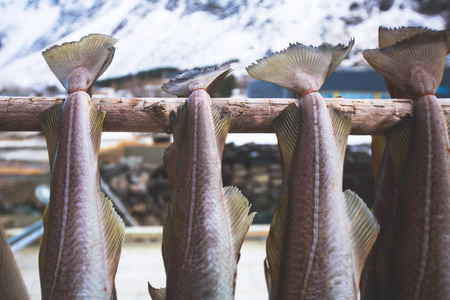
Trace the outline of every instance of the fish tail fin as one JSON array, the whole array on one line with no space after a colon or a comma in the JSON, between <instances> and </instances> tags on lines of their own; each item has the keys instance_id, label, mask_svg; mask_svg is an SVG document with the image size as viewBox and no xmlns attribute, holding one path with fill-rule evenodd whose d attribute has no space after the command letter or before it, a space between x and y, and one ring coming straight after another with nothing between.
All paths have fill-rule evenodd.
<instances>
[{"instance_id":1,"label":"fish tail fin","mask_svg":"<svg viewBox=\"0 0 450 300\"><path fill-rule=\"evenodd\" d=\"M166 288L162 288L158 289L152 287L150 283L148 281L148 287L149 293L152 299L153 300L165 300L166 298Z\"/></svg>"},{"instance_id":2,"label":"fish tail fin","mask_svg":"<svg viewBox=\"0 0 450 300\"><path fill-rule=\"evenodd\" d=\"M405 166L410 147L411 142L413 137L413 121L411 117L406 117L399 123L392 127L386 135L386 144L389 151L391 155L394 166L395 174L397 183L399 183Z\"/></svg>"},{"instance_id":3,"label":"fish tail fin","mask_svg":"<svg viewBox=\"0 0 450 300\"><path fill-rule=\"evenodd\" d=\"M360 280L361 274L362 273L365 262L370 252L379 232L379 224L362 199L352 191L348 190L344 191L344 196L346 207L347 219L349 223L350 234L353 251L353 256L355 261L356 279L359 284Z\"/></svg>"},{"instance_id":4,"label":"fish tail fin","mask_svg":"<svg viewBox=\"0 0 450 300\"><path fill-rule=\"evenodd\" d=\"M242 195L238 188L230 186L223 188L223 190L225 201L225 205L229 222L233 248L236 262L238 262L240 254L240 250L243 243L246 235L253 221L254 216L256 213L249 214L250 208L251 206L249 202L246 197Z\"/></svg>"},{"instance_id":5,"label":"fish tail fin","mask_svg":"<svg viewBox=\"0 0 450 300\"><path fill-rule=\"evenodd\" d=\"M333 134L335 139L336 145L340 159L340 163L342 170L344 166L345 154L347 146L348 137L350 133L351 129L352 122L352 118L351 114L345 111L341 110L337 107L330 107L329 110L330 117L333 129Z\"/></svg>"},{"instance_id":6,"label":"fish tail fin","mask_svg":"<svg viewBox=\"0 0 450 300\"><path fill-rule=\"evenodd\" d=\"M416 34L409 39L402 40L391 46L380 49L365 50L363 55L370 65L395 85L407 93L416 97L426 93L435 93L442 79L446 58L448 52L447 37L446 31L435 31L430 30Z\"/></svg>"},{"instance_id":7,"label":"fish tail fin","mask_svg":"<svg viewBox=\"0 0 450 300\"><path fill-rule=\"evenodd\" d=\"M381 26L379 28L379 49L395 45L397 43L403 40L411 38L418 34L425 32L432 31L430 29L422 27L408 27L392 28L388 28ZM390 81L386 78L386 84L391 98L396 98L409 99L413 97L396 86Z\"/></svg>"},{"instance_id":8,"label":"fish tail fin","mask_svg":"<svg viewBox=\"0 0 450 300\"><path fill-rule=\"evenodd\" d=\"M447 130L449 140L450 138L450 113L446 114L445 115L445 122Z\"/></svg>"},{"instance_id":9,"label":"fish tail fin","mask_svg":"<svg viewBox=\"0 0 450 300\"><path fill-rule=\"evenodd\" d=\"M106 253L108 272L109 278L111 285L111 291L113 290L115 278L125 234L125 226L121 218L116 212L110 199L109 199L102 193L100 193L98 201L100 202L100 213L104 239L106 246Z\"/></svg>"},{"instance_id":10,"label":"fish tail fin","mask_svg":"<svg viewBox=\"0 0 450 300\"><path fill-rule=\"evenodd\" d=\"M50 68L68 92L70 92L78 89L89 90L98 77L109 67L114 55L114 46L118 40L110 36L99 34L91 34L84 37L79 41L75 42L64 43L60 46L56 45L46 50L42 53L46 61Z\"/></svg>"},{"instance_id":11,"label":"fish tail fin","mask_svg":"<svg viewBox=\"0 0 450 300\"><path fill-rule=\"evenodd\" d=\"M335 46L325 43L317 47L308 46L301 44L292 44L286 49L259 60L246 68L247 72L254 78L274 83L287 89L297 95L301 95L308 91L315 90L319 90L325 81L348 54L354 44L354 39L351 39L348 46L340 45Z\"/></svg>"},{"instance_id":12,"label":"fish tail fin","mask_svg":"<svg viewBox=\"0 0 450 300\"><path fill-rule=\"evenodd\" d=\"M3 227L0 223L0 299L29 299L29 296L27 292L26 287L15 259L9 243L4 231Z\"/></svg>"},{"instance_id":13,"label":"fish tail fin","mask_svg":"<svg viewBox=\"0 0 450 300\"><path fill-rule=\"evenodd\" d=\"M374 181L377 182L383 159L386 149L386 137L383 135L373 135L372 138L371 148L372 156L373 171L374 177Z\"/></svg>"},{"instance_id":14,"label":"fish tail fin","mask_svg":"<svg viewBox=\"0 0 450 300\"><path fill-rule=\"evenodd\" d=\"M266 253L267 257L265 260L265 267L266 279L269 295L269 299L276 299L278 290L279 276L280 278L281 261L283 253L284 234L285 230L288 205L288 198L285 193L280 200L273 216L266 244Z\"/></svg>"},{"instance_id":15,"label":"fish tail fin","mask_svg":"<svg viewBox=\"0 0 450 300\"><path fill-rule=\"evenodd\" d=\"M195 89L205 89L211 97L222 81L232 70L230 67L230 62L227 62L221 65L190 70L185 72L166 83L161 88L162 90L170 94L180 97L188 97Z\"/></svg>"}]
</instances>

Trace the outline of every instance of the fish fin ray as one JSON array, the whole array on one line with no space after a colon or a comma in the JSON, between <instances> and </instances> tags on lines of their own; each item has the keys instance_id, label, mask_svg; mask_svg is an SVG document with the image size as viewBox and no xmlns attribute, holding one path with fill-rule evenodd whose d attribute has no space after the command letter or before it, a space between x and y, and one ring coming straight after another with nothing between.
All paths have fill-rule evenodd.
<instances>
[{"instance_id":1,"label":"fish fin ray","mask_svg":"<svg viewBox=\"0 0 450 300\"><path fill-rule=\"evenodd\" d=\"M399 42L392 46L380 49L373 49L364 51L364 57L370 65L395 85L407 93L414 96L418 96L425 93L435 93L441 81L443 75L447 53L447 39L445 31L426 31L418 34L408 39Z\"/></svg>"},{"instance_id":2,"label":"fish fin ray","mask_svg":"<svg viewBox=\"0 0 450 300\"><path fill-rule=\"evenodd\" d=\"M280 275L281 263L284 240L284 234L286 223L288 204L288 198L285 193L280 200L273 216L267 240L266 247L267 258L266 259L266 267L268 272L266 276L266 280L270 278L270 282L266 282L269 289L269 299L275 299L278 291L278 283Z\"/></svg>"},{"instance_id":3,"label":"fish fin ray","mask_svg":"<svg viewBox=\"0 0 450 300\"><path fill-rule=\"evenodd\" d=\"M42 221L44 229L43 235L41 239L40 245L39 258L39 267L40 279L44 278L45 255L46 251L47 241L49 222L49 213L50 207L49 203L48 203L45 208L42 218Z\"/></svg>"},{"instance_id":4,"label":"fish fin ray","mask_svg":"<svg viewBox=\"0 0 450 300\"><path fill-rule=\"evenodd\" d=\"M157 289L152 287L150 283L148 281L148 287L149 293L151 297L152 300L165 300L166 298L166 288L161 288Z\"/></svg>"},{"instance_id":5,"label":"fish fin ray","mask_svg":"<svg viewBox=\"0 0 450 300\"><path fill-rule=\"evenodd\" d=\"M449 140L450 138L450 113L446 113L444 117L445 117L445 122L448 135Z\"/></svg>"},{"instance_id":6,"label":"fish fin ray","mask_svg":"<svg viewBox=\"0 0 450 300\"><path fill-rule=\"evenodd\" d=\"M232 238L232 245L235 257L236 262L238 261L240 254L240 250L243 243L246 235L256 213L249 214L250 209L251 205L245 196L244 197L237 187L228 186L223 189L224 196L226 209L229 222L231 236Z\"/></svg>"},{"instance_id":7,"label":"fish fin ray","mask_svg":"<svg viewBox=\"0 0 450 300\"><path fill-rule=\"evenodd\" d=\"M96 155L98 156L99 152L101 139L103 123L106 114L104 111L100 111L94 108L93 104L91 103L90 102L91 108L90 127L91 139L94 150Z\"/></svg>"},{"instance_id":8,"label":"fish fin ray","mask_svg":"<svg viewBox=\"0 0 450 300\"><path fill-rule=\"evenodd\" d=\"M341 163L341 167L343 168L344 164L346 148L347 146L348 137L350 133L352 123L352 119L351 114L345 112L333 107L330 107L329 110L330 117L333 129L334 136Z\"/></svg>"},{"instance_id":9,"label":"fish fin ray","mask_svg":"<svg viewBox=\"0 0 450 300\"><path fill-rule=\"evenodd\" d=\"M282 162L283 174L289 174L293 155L300 130L299 126L300 122L299 117L300 119L299 108L293 103L286 107L283 111L279 116L274 119L273 123L273 127L277 137L278 141L278 145Z\"/></svg>"},{"instance_id":10,"label":"fish fin ray","mask_svg":"<svg viewBox=\"0 0 450 300\"><path fill-rule=\"evenodd\" d=\"M230 62L227 62L219 66L208 67L189 70L175 77L161 87L162 90L170 94L180 97L187 97L196 89L202 88L206 89L209 95L212 96L221 82L232 70L230 67Z\"/></svg>"},{"instance_id":11,"label":"fish fin ray","mask_svg":"<svg viewBox=\"0 0 450 300\"><path fill-rule=\"evenodd\" d=\"M386 149L386 137L383 135L376 135L372 136L372 141L371 146L372 158L374 177L375 182L377 182L383 159Z\"/></svg>"},{"instance_id":12,"label":"fish fin ray","mask_svg":"<svg viewBox=\"0 0 450 300\"><path fill-rule=\"evenodd\" d=\"M62 104L57 104L47 109L39 114L38 118L44 133L46 140L47 147L49 156L50 170L52 170L54 159L57 149L59 134L60 123L62 110Z\"/></svg>"},{"instance_id":13,"label":"fish fin ray","mask_svg":"<svg viewBox=\"0 0 450 300\"><path fill-rule=\"evenodd\" d=\"M114 46L118 40L110 36L99 34L91 34L84 37L79 41L75 42L64 43L60 46L56 45L46 50L42 53L47 63L52 71L67 90L75 88L86 89L90 89L92 85L110 65L114 55ZM78 86L73 86L74 82L69 82L71 77L76 78Z\"/></svg>"},{"instance_id":14,"label":"fish fin ray","mask_svg":"<svg viewBox=\"0 0 450 300\"><path fill-rule=\"evenodd\" d=\"M431 32L434 31L428 28L420 27L404 27L404 26L397 28L388 28L380 25L379 30L379 49L395 45L397 43L403 40L409 39L419 34L426 32Z\"/></svg>"},{"instance_id":15,"label":"fish fin ray","mask_svg":"<svg viewBox=\"0 0 450 300\"><path fill-rule=\"evenodd\" d=\"M165 150L163 158L163 162L170 182L172 188L175 188L176 184L177 173L179 161L180 157L184 134L184 127L186 119L187 109L187 105L185 104L178 107L177 112L171 111L169 118L173 135L173 143Z\"/></svg>"},{"instance_id":16,"label":"fish fin ray","mask_svg":"<svg viewBox=\"0 0 450 300\"><path fill-rule=\"evenodd\" d=\"M274 83L283 87L289 90L295 94L300 95L310 90L319 90L324 82L339 65L353 47L354 39L351 39L347 47L340 44L336 46L326 43L316 47L308 46L298 43L292 44L286 49L261 59L246 68L247 72L254 78Z\"/></svg>"},{"instance_id":17,"label":"fish fin ray","mask_svg":"<svg viewBox=\"0 0 450 300\"><path fill-rule=\"evenodd\" d=\"M220 160L222 160L223 153L227 135L230 127L231 121L231 113L228 113L224 118L220 119L220 109L217 105L212 105L213 123L214 123L215 133L215 137L217 145L218 155L219 153Z\"/></svg>"},{"instance_id":18,"label":"fish fin ray","mask_svg":"<svg viewBox=\"0 0 450 300\"><path fill-rule=\"evenodd\" d=\"M125 226L120 216L116 212L110 199L109 199L101 192L98 200L100 205L99 209L105 245L106 258L108 266L108 272L110 283L112 284L111 289L113 288L116 273L125 236Z\"/></svg>"},{"instance_id":19,"label":"fish fin ray","mask_svg":"<svg viewBox=\"0 0 450 300\"><path fill-rule=\"evenodd\" d=\"M379 231L379 224L362 199L352 191L346 190L344 193L346 208L347 219L349 223L349 227L355 263L356 276L357 276L356 280L359 282L365 262L376 239Z\"/></svg>"},{"instance_id":20,"label":"fish fin ray","mask_svg":"<svg viewBox=\"0 0 450 300\"><path fill-rule=\"evenodd\" d=\"M413 134L413 119L410 117L405 117L401 122L397 124L387 133L386 138L387 146L391 154L394 167L396 175L396 179L397 183L400 181L406 161L408 154Z\"/></svg>"}]
</instances>

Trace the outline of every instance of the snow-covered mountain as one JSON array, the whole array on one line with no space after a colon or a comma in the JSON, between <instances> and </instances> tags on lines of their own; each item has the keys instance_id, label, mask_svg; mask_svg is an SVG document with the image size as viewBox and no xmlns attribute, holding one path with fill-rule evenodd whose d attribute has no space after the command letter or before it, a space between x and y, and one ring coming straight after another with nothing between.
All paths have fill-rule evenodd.
<instances>
[{"instance_id":1,"label":"snow-covered mountain","mask_svg":"<svg viewBox=\"0 0 450 300\"><path fill-rule=\"evenodd\" d=\"M61 87L55 76L51 73L40 53L51 45L76 40L90 33L104 33L120 39L116 47L116 55L111 65L102 78L115 77L159 67L187 68L220 63L232 59L240 59L239 63L233 66L236 74L243 74L246 66L271 51L284 49L291 41L317 45L325 41L332 43L347 43L351 37L356 37L356 44L349 59L343 63L343 67L365 65L360 51L377 46L377 26L426 26L436 29L445 29L444 14L431 16L417 12L420 7L416 0L245 0L86 0L0 0L0 94L3 87L20 87L41 90L47 86Z\"/></svg>"}]
</instances>

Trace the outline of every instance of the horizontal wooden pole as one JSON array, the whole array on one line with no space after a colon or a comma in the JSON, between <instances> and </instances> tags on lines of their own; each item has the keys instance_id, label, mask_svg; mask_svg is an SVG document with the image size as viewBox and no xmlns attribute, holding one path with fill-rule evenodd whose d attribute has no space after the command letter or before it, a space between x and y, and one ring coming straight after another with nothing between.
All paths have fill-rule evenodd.
<instances>
[{"instance_id":1,"label":"horizontal wooden pole","mask_svg":"<svg viewBox=\"0 0 450 300\"><path fill-rule=\"evenodd\" d=\"M148 132L163 132L170 133L169 113L185 102L186 98L99 98L93 100L96 107L107 112L103 131ZM362 135L381 134L398 122L407 115L412 115L412 101L405 99L356 99L326 98L327 106L334 106L353 114L353 120L351 134L356 135ZM286 106L297 101L296 99L240 98L213 98L213 102L221 108L223 113L232 112L232 117L230 133L273 133L272 123L273 119L279 115ZM0 96L0 131L41 131L37 116L42 111L57 103L61 103L65 98L25 97L10 97ZM450 99L439 99L445 113L450 113Z\"/></svg>"}]
</instances>

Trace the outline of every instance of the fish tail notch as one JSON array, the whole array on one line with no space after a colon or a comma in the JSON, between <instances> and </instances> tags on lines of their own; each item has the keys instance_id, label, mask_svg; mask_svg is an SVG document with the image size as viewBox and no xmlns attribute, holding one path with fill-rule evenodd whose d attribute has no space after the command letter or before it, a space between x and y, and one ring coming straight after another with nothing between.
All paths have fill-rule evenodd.
<instances>
[{"instance_id":1,"label":"fish tail notch","mask_svg":"<svg viewBox=\"0 0 450 300\"><path fill-rule=\"evenodd\" d=\"M405 92L416 97L423 94L430 93L435 93L442 79L446 57L448 52L447 37L446 31L423 30L410 37L402 40L391 46L379 49L373 49L364 51L364 56L368 63L376 70L383 75L386 79ZM386 38L387 42L381 42L388 44L395 40Z\"/></svg>"},{"instance_id":2,"label":"fish tail notch","mask_svg":"<svg viewBox=\"0 0 450 300\"><path fill-rule=\"evenodd\" d=\"M170 94L175 95L178 97L188 97L195 89L205 89L211 97L212 96L222 81L232 70L230 67L231 62L227 62L219 66L216 66L192 69L185 72L166 83L161 88L162 90Z\"/></svg>"},{"instance_id":3,"label":"fish tail notch","mask_svg":"<svg viewBox=\"0 0 450 300\"><path fill-rule=\"evenodd\" d=\"M166 288L162 288L158 289L154 288L148 281L148 288L150 296L152 300L165 300L166 298Z\"/></svg>"},{"instance_id":4,"label":"fish tail notch","mask_svg":"<svg viewBox=\"0 0 450 300\"><path fill-rule=\"evenodd\" d=\"M325 43L317 47L308 46L298 43L292 44L286 49L259 60L246 68L247 72L254 78L274 83L287 89L297 95L301 95L306 92L314 90L319 90L325 81L348 54L354 44L354 39L351 39L347 47L341 44L335 46Z\"/></svg>"},{"instance_id":5,"label":"fish tail notch","mask_svg":"<svg viewBox=\"0 0 450 300\"><path fill-rule=\"evenodd\" d=\"M246 197L242 195L238 188L230 186L223 188L226 209L229 222L230 230L232 238L232 245L235 257L237 263L240 255L240 250L243 243L246 235L253 221L254 216L256 213L249 214L250 208L251 206L249 202Z\"/></svg>"},{"instance_id":6,"label":"fish tail notch","mask_svg":"<svg viewBox=\"0 0 450 300\"><path fill-rule=\"evenodd\" d=\"M379 232L379 225L376 219L364 202L360 197L350 190L345 190L344 195L347 218L349 226L349 231L353 253L356 276L356 282L360 282L361 275L366 260L370 252Z\"/></svg>"},{"instance_id":7,"label":"fish tail notch","mask_svg":"<svg viewBox=\"0 0 450 300\"><path fill-rule=\"evenodd\" d=\"M266 244L266 253L267 257L265 261L265 269L266 279L269 295L269 299L276 299L277 297L280 276L281 262L283 253L284 235L286 225L288 204L288 199L287 195L283 195L277 207L273 216Z\"/></svg>"},{"instance_id":8,"label":"fish tail notch","mask_svg":"<svg viewBox=\"0 0 450 300\"><path fill-rule=\"evenodd\" d=\"M125 236L125 226L122 220L115 210L111 201L101 192L99 196L101 223L103 228L106 256L106 260L108 269L108 273L112 291L113 289L115 277Z\"/></svg>"},{"instance_id":9,"label":"fish tail notch","mask_svg":"<svg viewBox=\"0 0 450 300\"><path fill-rule=\"evenodd\" d=\"M61 45L56 45L46 50L42 53L49 67L69 93L78 89L88 91L93 84L108 67L113 59L115 47L114 46L118 40L109 36L101 34L91 34L84 37L79 41L75 42L64 43Z\"/></svg>"}]
</instances>

